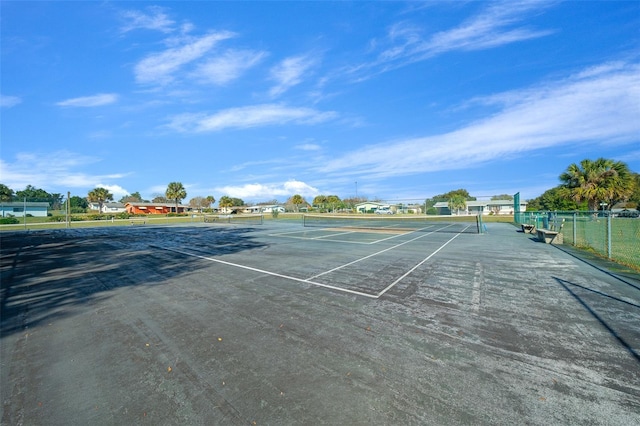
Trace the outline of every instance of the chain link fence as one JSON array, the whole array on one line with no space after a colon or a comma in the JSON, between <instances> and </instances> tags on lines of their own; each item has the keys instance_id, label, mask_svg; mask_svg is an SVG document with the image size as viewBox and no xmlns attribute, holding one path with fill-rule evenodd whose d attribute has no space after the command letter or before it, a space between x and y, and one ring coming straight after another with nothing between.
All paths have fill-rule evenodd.
<instances>
[{"instance_id":1,"label":"chain link fence","mask_svg":"<svg viewBox=\"0 0 640 426\"><path fill-rule=\"evenodd\" d=\"M537 229L548 229L562 232L565 244L570 244L577 247L591 250L614 261L640 269L640 218L634 215L617 214L606 211L581 211L577 212L532 212L516 213L514 219L517 224L524 224L533 225Z\"/></svg>"}]
</instances>

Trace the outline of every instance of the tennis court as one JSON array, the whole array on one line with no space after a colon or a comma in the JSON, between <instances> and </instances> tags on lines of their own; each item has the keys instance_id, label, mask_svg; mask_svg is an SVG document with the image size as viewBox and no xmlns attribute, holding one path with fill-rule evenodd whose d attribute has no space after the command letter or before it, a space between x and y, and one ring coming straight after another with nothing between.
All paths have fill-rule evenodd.
<instances>
[{"instance_id":1,"label":"tennis court","mask_svg":"<svg viewBox=\"0 0 640 426\"><path fill-rule=\"evenodd\" d=\"M322 222L313 218L306 222L273 220L257 222L214 221L180 226L143 226L45 231L2 234L2 424L454 424L634 424L640 413L640 316L640 278L630 271L613 270L608 262L586 262L573 251L536 242L509 224L412 223L395 220L375 223Z\"/></svg>"}]
</instances>

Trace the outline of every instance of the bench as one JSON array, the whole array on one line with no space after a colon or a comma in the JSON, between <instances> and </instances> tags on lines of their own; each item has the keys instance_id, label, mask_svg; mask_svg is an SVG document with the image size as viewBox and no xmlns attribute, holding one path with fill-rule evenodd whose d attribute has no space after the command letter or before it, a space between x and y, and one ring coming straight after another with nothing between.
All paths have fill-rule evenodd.
<instances>
[{"instance_id":1,"label":"bench","mask_svg":"<svg viewBox=\"0 0 640 426\"><path fill-rule=\"evenodd\" d=\"M536 230L535 225L527 224L521 224L522 228L522 230L524 233L528 233L530 234L535 233Z\"/></svg>"},{"instance_id":2,"label":"bench","mask_svg":"<svg viewBox=\"0 0 640 426\"><path fill-rule=\"evenodd\" d=\"M136 223L138 224L142 224L142 225L146 224L146 219L142 218L137 219L131 218L130 221L131 225L135 225Z\"/></svg>"},{"instance_id":3,"label":"bench","mask_svg":"<svg viewBox=\"0 0 640 426\"><path fill-rule=\"evenodd\" d=\"M204 223L215 222L218 220L218 216L209 215L205 215L203 218Z\"/></svg>"},{"instance_id":4,"label":"bench","mask_svg":"<svg viewBox=\"0 0 640 426\"><path fill-rule=\"evenodd\" d=\"M537 229L537 236L538 240L547 244L563 244L563 234L559 231L553 231L545 229Z\"/></svg>"},{"instance_id":5,"label":"bench","mask_svg":"<svg viewBox=\"0 0 640 426\"><path fill-rule=\"evenodd\" d=\"M538 240L547 244L563 244L563 237L562 230L564 226L564 219L560 220L560 225L558 228L558 221L553 221L550 225L551 229L537 229L537 236Z\"/></svg>"}]
</instances>

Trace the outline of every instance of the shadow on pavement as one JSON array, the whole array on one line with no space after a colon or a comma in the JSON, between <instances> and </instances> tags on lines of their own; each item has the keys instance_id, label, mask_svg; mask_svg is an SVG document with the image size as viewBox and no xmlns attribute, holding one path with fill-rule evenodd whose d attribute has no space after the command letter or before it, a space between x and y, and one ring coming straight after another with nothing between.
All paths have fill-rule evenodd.
<instances>
[{"instance_id":1,"label":"shadow on pavement","mask_svg":"<svg viewBox=\"0 0 640 426\"><path fill-rule=\"evenodd\" d=\"M592 289L555 277L553 277L562 287L586 309L614 338L634 357L636 361L640 363L640 355L626 339L621 335L624 334L624 325L620 323L616 324L613 320L606 321L605 315L613 316L608 308L608 312L599 312L597 301L589 301L587 295L593 295L618 302L629 309L640 309L639 305L608 295L597 290ZM579 294L580 290L585 290L586 294Z\"/></svg>"},{"instance_id":2,"label":"shadow on pavement","mask_svg":"<svg viewBox=\"0 0 640 426\"><path fill-rule=\"evenodd\" d=\"M3 337L56 319L73 315L75 306L91 304L109 297L109 292L119 287L159 285L176 276L191 272L204 266L200 259L185 257L176 258L174 253L155 248L151 245L167 248L195 248L214 256L259 248L265 245L256 241L251 235L252 228L223 227L121 227L10 233L3 234L0 249L0 279L1 283L0 314L1 321L0 332Z\"/></svg>"}]
</instances>

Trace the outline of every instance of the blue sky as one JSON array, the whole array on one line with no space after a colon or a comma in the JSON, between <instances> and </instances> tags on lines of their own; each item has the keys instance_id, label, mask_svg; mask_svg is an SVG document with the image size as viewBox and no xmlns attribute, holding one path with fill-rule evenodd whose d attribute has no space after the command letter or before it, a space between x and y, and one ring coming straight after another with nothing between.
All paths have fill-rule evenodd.
<instances>
[{"instance_id":1,"label":"blue sky","mask_svg":"<svg viewBox=\"0 0 640 426\"><path fill-rule=\"evenodd\" d=\"M109 189L117 200L127 193L140 192L146 199L165 192L168 182L181 181L187 189L187 200L196 196L237 197L253 203L276 199L281 202L298 193L310 201L318 194L388 200L419 200L462 187L479 197L520 192L523 199L535 198L559 183L558 177L570 163L603 157L626 162L635 173L640 171L640 1L565 2L555 1L460 2L48 2L2 1L1 6L1 124L0 181L16 191L30 185L53 192L83 196L98 185Z\"/></svg>"}]
</instances>

